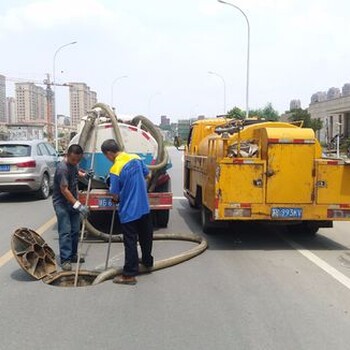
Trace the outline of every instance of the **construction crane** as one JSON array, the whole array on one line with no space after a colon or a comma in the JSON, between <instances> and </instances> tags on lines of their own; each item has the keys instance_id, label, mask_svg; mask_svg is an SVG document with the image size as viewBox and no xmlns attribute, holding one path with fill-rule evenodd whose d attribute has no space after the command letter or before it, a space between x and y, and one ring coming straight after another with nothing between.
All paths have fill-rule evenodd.
<instances>
[{"instance_id":1,"label":"construction crane","mask_svg":"<svg viewBox=\"0 0 350 350\"><path fill-rule=\"evenodd\" d=\"M47 125L48 141L52 141L53 140L52 133L52 126L51 115L54 108L53 103L53 92L51 88L51 86L59 86L68 87L71 85L66 83L60 84L51 81L49 73L46 73L46 77L43 81L31 80L15 77L10 77L6 76L6 80L9 81L17 83L30 83L38 85L44 85L46 86L47 116ZM54 118L56 118L56 115L54 115Z\"/></svg>"}]
</instances>

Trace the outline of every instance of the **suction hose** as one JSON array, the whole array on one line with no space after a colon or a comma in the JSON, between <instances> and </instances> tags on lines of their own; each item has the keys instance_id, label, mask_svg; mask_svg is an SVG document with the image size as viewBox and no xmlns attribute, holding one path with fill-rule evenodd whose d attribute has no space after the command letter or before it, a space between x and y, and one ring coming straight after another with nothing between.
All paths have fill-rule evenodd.
<instances>
[{"instance_id":1,"label":"suction hose","mask_svg":"<svg viewBox=\"0 0 350 350\"><path fill-rule=\"evenodd\" d=\"M148 191L152 193L155 189L157 181L161 171L166 167L169 159L168 154L164 146L163 138L160 132L148 118L140 115L133 118L131 122L132 125L137 126L141 123L141 127L152 135L156 141L158 146L157 160L155 165L148 165L149 170L152 172L152 177L148 184ZM116 115L109 106L103 103L98 103L93 106L91 113L90 111L79 138L79 144L84 149L95 125L97 114L93 111L98 108L99 108L104 116L109 118L111 121L115 135L116 142L121 149L124 150L124 144L121 135ZM89 233L106 241L108 240L108 235L98 230L88 221L86 223L86 228ZM114 234L113 236L113 241L118 241Z\"/></svg>"},{"instance_id":2,"label":"suction hose","mask_svg":"<svg viewBox=\"0 0 350 350\"><path fill-rule=\"evenodd\" d=\"M98 103L94 105L93 109L96 108L100 108L104 113L106 115L109 117L113 126L113 129L115 133L116 138L115 140L121 150L123 150L125 149L123 141L121 135L118 123L117 117L110 107L107 105L103 103Z\"/></svg>"},{"instance_id":3,"label":"suction hose","mask_svg":"<svg viewBox=\"0 0 350 350\"><path fill-rule=\"evenodd\" d=\"M185 252L169 258L155 262L152 271L163 269L186 261L204 252L207 248L207 241L202 237L191 234L155 234L153 240L178 240L198 243L197 246ZM133 119L131 123L136 126L141 122L143 128L153 136L157 142L158 148L157 161L155 165L149 165L148 167L153 173L152 179L149 187L149 191L153 191L156 185L157 179L160 173L166 166L168 162L168 155L164 145L163 138L159 131L150 120L142 116L138 116ZM92 109L100 108L102 112L110 118L115 133L117 145L124 151L124 146L119 127L117 118L113 111L106 105L102 103L97 103ZM89 114L80 136L79 140L79 144L85 149L87 141L95 125L97 115L93 112ZM117 269L111 268L97 276L93 283L95 285L114 277L122 272L122 268ZM86 219L86 228L89 233L105 241L109 240L109 235L97 229ZM113 235L111 238L113 242L123 242L122 235ZM139 272L147 272L141 264Z\"/></svg>"},{"instance_id":4,"label":"suction hose","mask_svg":"<svg viewBox=\"0 0 350 350\"><path fill-rule=\"evenodd\" d=\"M163 137L159 131L149 119L143 116L139 115L139 116L134 117L131 122L132 125L137 126L138 126L141 121L141 127L146 131L150 133L157 142L158 147L157 158L157 163L153 165L147 165L148 169L152 171L160 170L166 166L168 161L168 155L164 145Z\"/></svg>"},{"instance_id":5,"label":"suction hose","mask_svg":"<svg viewBox=\"0 0 350 350\"><path fill-rule=\"evenodd\" d=\"M156 186L159 175L160 176L161 172L166 166L168 162L169 158L167 151L164 145L163 137L159 131L149 119L141 115L140 115L133 118L131 122L132 125L137 126L141 123L141 128L150 133L156 141L158 146L157 155L157 159L156 164L147 166L152 173L152 179L148 184L148 188L149 192L153 192Z\"/></svg>"},{"instance_id":6,"label":"suction hose","mask_svg":"<svg viewBox=\"0 0 350 350\"><path fill-rule=\"evenodd\" d=\"M207 241L203 237L192 234L154 234L154 240L177 240L198 243L197 246L185 252L169 258L161 260L155 262L151 270L152 272L176 265L191 259L199 255L206 250L208 246ZM123 272L123 268L111 268L107 270L100 273L96 278L93 283L93 285L96 285L113 278ZM150 271L140 264L140 273L150 272ZM123 241L121 236L117 236L119 237L119 242Z\"/></svg>"},{"instance_id":7,"label":"suction hose","mask_svg":"<svg viewBox=\"0 0 350 350\"><path fill-rule=\"evenodd\" d=\"M97 114L90 112L88 115L84 125L81 131L79 138L78 144L84 149L85 149L87 141L88 140L92 130L94 127L95 121L97 117Z\"/></svg>"}]
</instances>

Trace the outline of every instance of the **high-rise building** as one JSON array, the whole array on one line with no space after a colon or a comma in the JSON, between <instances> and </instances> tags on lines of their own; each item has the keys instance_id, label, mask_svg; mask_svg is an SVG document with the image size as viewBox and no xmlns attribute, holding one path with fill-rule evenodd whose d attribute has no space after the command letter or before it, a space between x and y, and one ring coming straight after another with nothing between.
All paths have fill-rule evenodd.
<instances>
[{"instance_id":1,"label":"high-rise building","mask_svg":"<svg viewBox=\"0 0 350 350\"><path fill-rule=\"evenodd\" d=\"M178 120L178 125L177 132L179 137L184 141L188 139L189 134L191 126L191 120L189 119L181 119L183 120Z\"/></svg>"},{"instance_id":2,"label":"high-rise building","mask_svg":"<svg viewBox=\"0 0 350 350\"><path fill-rule=\"evenodd\" d=\"M6 80L5 76L1 75L0 76L0 123L5 123L7 122L6 109Z\"/></svg>"},{"instance_id":3,"label":"high-rise building","mask_svg":"<svg viewBox=\"0 0 350 350\"><path fill-rule=\"evenodd\" d=\"M16 97L16 104L17 122L21 123L26 122L47 121L47 108L46 91L41 87L37 86L33 83L28 82L28 83L15 83Z\"/></svg>"},{"instance_id":4,"label":"high-rise building","mask_svg":"<svg viewBox=\"0 0 350 350\"><path fill-rule=\"evenodd\" d=\"M7 97L6 100L6 114L7 122L11 124L17 123L15 122L17 121L16 114L16 101L14 97Z\"/></svg>"},{"instance_id":5,"label":"high-rise building","mask_svg":"<svg viewBox=\"0 0 350 350\"><path fill-rule=\"evenodd\" d=\"M290 101L290 111L297 109L300 109L301 107L301 101L298 99L294 99Z\"/></svg>"},{"instance_id":6,"label":"high-rise building","mask_svg":"<svg viewBox=\"0 0 350 350\"><path fill-rule=\"evenodd\" d=\"M96 104L97 100L97 96L96 92L90 90L90 87L85 83L77 82L69 83L70 89L69 87L70 97L70 114L71 118L72 126L76 127L80 122L82 117L86 115L88 110L89 110Z\"/></svg>"},{"instance_id":7,"label":"high-rise building","mask_svg":"<svg viewBox=\"0 0 350 350\"><path fill-rule=\"evenodd\" d=\"M161 125L164 126L170 126L170 118L166 117L168 116L163 115L162 117L161 115Z\"/></svg>"},{"instance_id":8,"label":"high-rise building","mask_svg":"<svg viewBox=\"0 0 350 350\"><path fill-rule=\"evenodd\" d=\"M90 91L90 110L97 102L97 93L94 91Z\"/></svg>"}]
</instances>

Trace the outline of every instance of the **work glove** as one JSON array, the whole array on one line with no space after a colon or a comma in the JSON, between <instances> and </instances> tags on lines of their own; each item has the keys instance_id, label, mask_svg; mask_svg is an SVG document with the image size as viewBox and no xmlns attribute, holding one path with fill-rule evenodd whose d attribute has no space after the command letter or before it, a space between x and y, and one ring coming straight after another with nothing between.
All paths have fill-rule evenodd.
<instances>
[{"instance_id":1,"label":"work glove","mask_svg":"<svg viewBox=\"0 0 350 350\"><path fill-rule=\"evenodd\" d=\"M89 214L89 210L88 206L82 204L78 201L77 200L73 206L73 208L78 211L80 211L79 212L83 219L85 219L87 218Z\"/></svg>"},{"instance_id":2,"label":"work glove","mask_svg":"<svg viewBox=\"0 0 350 350\"><path fill-rule=\"evenodd\" d=\"M87 181L88 181L94 177L95 173L93 169L90 169L86 171L84 177Z\"/></svg>"}]
</instances>

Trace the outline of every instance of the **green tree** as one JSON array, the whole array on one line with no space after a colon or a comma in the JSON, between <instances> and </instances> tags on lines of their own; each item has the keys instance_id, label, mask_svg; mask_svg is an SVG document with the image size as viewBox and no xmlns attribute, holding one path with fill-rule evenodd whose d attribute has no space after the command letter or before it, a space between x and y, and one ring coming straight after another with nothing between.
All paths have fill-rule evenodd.
<instances>
[{"instance_id":1,"label":"green tree","mask_svg":"<svg viewBox=\"0 0 350 350\"><path fill-rule=\"evenodd\" d=\"M274 121L279 120L279 115L278 111L274 109L271 103L270 102L265 105L265 107L257 109L253 109L249 111L249 117L255 117L267 120L268 121ZM245 117L245 111L237 107L232 108L228 113L228 118L239 119L244 119Z\"/></svg>"},{"instance_id":2,"label":"green tree","mask_svg":"<svg viewBox=\"0 0 350 350\"><path fill-rule=\"evenodd\" d=\"M266 106L262 109L262 113L261 117L269 121L275 121L279 120L279 115L278 111L274 109L271 102L270 102L265 105Z\"/></svg>"},{"instance_id":3,"label":"green tree","mask_svg":"<svg viewBox=\"0 0 350 350\"><path fill-rule=\"evenodd\" d=\"M236 105L235 107L230 110L229 110L227 114L228 118L237 119L241 120L245 118L245 112L238 107Z\"/></svg>"},{"instance_id":4,"label":"green tree","mask_svg":"<svg viewBox=\"0 0 350 350\"><path fill-rule=\"evenodd\" d=\"M306 109L298 108L300 109L295 109L290 111L290 116L287 118L291 121L303 121L303 127L306 128L311 128L315 131L321 130L323 126L323 122L320 118L314 119L312 119L310 114L309 113Z\"/></svg>"}]
</instances>

